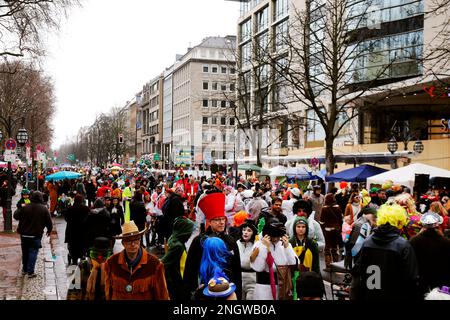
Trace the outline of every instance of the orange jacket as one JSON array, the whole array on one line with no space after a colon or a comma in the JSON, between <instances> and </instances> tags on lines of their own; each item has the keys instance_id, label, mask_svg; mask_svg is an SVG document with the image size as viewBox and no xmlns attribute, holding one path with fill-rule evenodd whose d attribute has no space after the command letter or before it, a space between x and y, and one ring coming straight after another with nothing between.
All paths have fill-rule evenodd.
<instances>
[{"instance_id":1,"label":"orange jacket","mask_svg":"<svg viewBox=\"0 0 450 320\"><path fill-rule=\"evenodd\" d=\"M148 253L145 249L142 249L142 256L140 261L133 270L131 274L125 259L125 250L110 257L105 264L105 294L106 300L169 300L169 296L166 284L164 266L157 257ZM132 285L132 292L126 292L127 285Z\"/></svg>"}]
</instances>

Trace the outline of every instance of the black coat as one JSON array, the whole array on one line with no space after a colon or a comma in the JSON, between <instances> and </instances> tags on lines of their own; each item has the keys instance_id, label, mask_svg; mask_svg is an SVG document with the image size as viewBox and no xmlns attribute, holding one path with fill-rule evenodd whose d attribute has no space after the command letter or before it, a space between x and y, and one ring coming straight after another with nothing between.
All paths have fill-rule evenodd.
<instances>
[{"instance_id":1,"label":"black coat","mask_svg":"<svg viewBox=\"0 0 450 320\"><path fill-rule=\"evenodd\" d=\"M75 205L70 207L63 211L63 215L66 222L67 222L66 226L65 235L65 243L74 244L78 244L82 245L83 239L84 228L84 223L90 211L88 207L84 205Z\"/></svg>"},{"instance_id":2,"label":"black coat","mask_svg":"<svg viewBox=\"0 0 450 320\"><path fill-rule=\"evenodd\" d=\"M211 230L211 228L208 228L205 233L194 238L189 249L186 260L183 280L188 291L193 292L199 287L199 280L200 265L203 253L202 243L205 237L218 237L224 241L228 249L232 254L226 273L232 283L233 282L236 286L236 293L238 300L241 298L242 290L242 278L240 256L239 250L236 241L230 236L225 233L216 233Z\"/></svg>"},{"instance_id":3,"label":"black coat","mask_svg":"<svg viewBox=\"0 0 450 320\"><path fill-rule=\"evenodd\" d=\"M110 213L111 219L111 231L113 235L118 235L122 233L121 225L122 226L124 222L124 212L123 207L119 204L116 206L117 212L113 213L113 211L114 205L111 205L108 209Z\"/></svg>"},{"instance_id":4,"label":"black coat","mask_svg":"<svg viewBox=\"0 0 450 320\"><path fill-rule=\"evenodd\" d=\"M173 225L175 219L180 216L184 216L185 212L183 203L180 196L174 193L168 197L165 201L168 201L167 205L163 205L164 210L163 211L163 216L160 222L160 226L162 234L165 238L169 238L172 233Z\"/></svg>"},{"instance_id":5,"label":"black coat","mask_svg":"<svg viewBox=\"0 0 450 320\"><path fill-rule=\"evenodd\" d=\"M86 186L86 193L87 199L95 199L96 195L96 189L95 185L91 182L89 182Z\"/></svg>"},{"instance_id":6,"label":"black coat","mask_svg":"<svg viewBox=\"0 0 450 320\"><path fill-rule=\"evenodd\" d=\"M35 192L30 197L31 204L21 208L17 210L14 214L14 219L19 221L17 232L21 235L34 236L42 237L45 227L48 233L52 231L53 225L48 208L43 204L42 194Z\"/></svg>"},{"instance_id":7,"label":"black coat","mask_svg":"<svg viewBox=\"0 0 450 320\"><path fill-rule=\"evenodd\" d=\"M362 246L359 257L353 270L354 283L352 296L357 300L364 300L368 301L379 300L415 300L419 299L418 290L418 265L414 251L410 243L399 235L399 230L387 224L375 229L373 234L365 240ZM368 287L378 283L379 287Z\"/></svg>"},{"instance_id":8,"label":"black coat","mask_svg":"<svg viewBox=\"0 0 450 320\"><path fill-rule=\"evenodd\" d=\"M144 229L145 227L147 213L144 202L140 201L132 200L130 204L130 220L133 220L137 226L140 231Z\"/></svg>"},{"instance_id":9,"label":"black coat","mask_svg":"<svg viewBox=\"0 0 450 320\"><path fill-rule=\"evenodd\" d=\"M104 237L112 239L111 225L111 221L110 214L107 209L103 207L103 208L92 209L86 218L84 222L84 250L86 251L93 246L95 238L100 237Z\"/></svg>"},{"instance_id":10,"label":"black coat","mask_svg":"<svg viewBox=\"0 0 450 320\"><path fill-rule=\"evenodd\" d=\"M417 258L419 273L419 289L422 296L426 293L437 287L448 286L450 287L450 240L446 239L441 235L437 233L436 229L429 229L409 239Z\"/></svg>"}]
</instances>

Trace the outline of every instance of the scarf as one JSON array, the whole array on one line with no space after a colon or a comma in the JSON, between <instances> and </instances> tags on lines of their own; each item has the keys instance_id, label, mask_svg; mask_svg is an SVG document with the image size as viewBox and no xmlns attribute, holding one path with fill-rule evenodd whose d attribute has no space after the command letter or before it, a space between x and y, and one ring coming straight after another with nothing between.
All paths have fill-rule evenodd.
<instances>
[{"instance_id":1,"label":"scarf","mask_svg":"<svg viewBox=\"0 0 450 320\"><path fill-rule=\"evenodd\" d=\"M102 272L104 268L104 264L103 263L101 264L97 262L98 261L91 259L92 267L89 277L87 281L86 294L85 299L88 300L97 300L96 297L103 296L102 292L98 292L101 291L103 286L104 286L104 272ZM100 274L100 279L98 276L99 272ZM99 282L98 280L100 280L100 284Z\"/></svg>"}]
</instances>

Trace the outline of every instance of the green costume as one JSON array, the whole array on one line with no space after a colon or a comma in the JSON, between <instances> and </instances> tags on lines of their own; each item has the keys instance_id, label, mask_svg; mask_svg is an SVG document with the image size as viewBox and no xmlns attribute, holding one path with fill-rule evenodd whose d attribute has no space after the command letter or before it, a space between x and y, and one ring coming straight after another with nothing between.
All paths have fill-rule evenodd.
<instances>
[{"instance_id":1,"label":"green costume","mask_svg":"<svg viewBox=\"0 0 450 320\"><path fill-rule=\"evenodd\" d=\"M123 192L122 197L128 200L124 200L125 207L125 211L124 216L125 222L129 222L130 220L130 201L133 195L130 187L126 187Z\"/></svg>"},{"instance_id":2,"label":"green costume","mask_svg":"<svg viewBox=\"0 0 450 320\"><path fill-rule=\"evenodd\" d=\"M173 228L173 232L168 241L168 251L161 260L164 264L166 281L171 300L180 301L185 301L190 299L189 293L185 288L183 284L183 277L186 258L187 254L185 244L189 239L194 229L194 223L190 220L184 217L177 217L174 221Z\"/></svg>"}]
</instances>

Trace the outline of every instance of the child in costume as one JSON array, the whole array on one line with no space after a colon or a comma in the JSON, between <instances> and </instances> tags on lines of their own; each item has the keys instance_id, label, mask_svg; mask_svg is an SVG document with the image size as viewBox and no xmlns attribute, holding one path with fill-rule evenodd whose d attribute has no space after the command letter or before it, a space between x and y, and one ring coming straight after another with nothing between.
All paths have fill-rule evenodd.
<instances>
[{"instance_id":1,"label":"child in costume","mask_svg":"<svg viewBox=\"0 0 450 320\"><path fill-rule=\"evenodd\" d=\"M30 199L30 191L27 189L23 189L21 193L21 198L17 203L17 209L18 209L22 207L31 203Z\"/></svg>"},{"instance_id":2,"label":"child in costume","mask_svg":"<svg viewBox=\"0 0 450 320\"><path fill-rule=\"evenodd\" d=\"M350 223L351 221L351 216L348 215L344 217L344 221L342 227L342 233L341 231L343 242L345 243L349 240L350 234L352 230L352 227Z\"/></svg>"}]
</instances>

